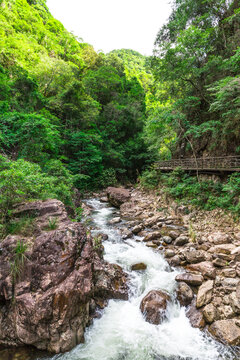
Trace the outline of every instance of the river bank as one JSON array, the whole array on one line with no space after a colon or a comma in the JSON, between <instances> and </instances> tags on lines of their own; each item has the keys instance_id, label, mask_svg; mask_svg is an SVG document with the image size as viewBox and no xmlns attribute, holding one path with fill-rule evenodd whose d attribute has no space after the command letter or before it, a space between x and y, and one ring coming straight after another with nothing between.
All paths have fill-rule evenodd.
<instances>
[{"instance_id":1,"label":"river bank","mask_svg":"<svg viewBox=\"0 0 240 360\"><path fill-rule=\"evenodd\" d=\"M143 192L138 189L122 190L116 189L106 192L95 194L89 199L84 200L83 206L86 217L83 221L87 224L93 239L93 246L97 252L103 253L104 261L121 266L128 279L128 300L111 300L107 303L98 301L98 308L91 325L85 330L85 343L77 346L72 351L54 356L34 353L34 351L26 350L0 352L4 360L14 359L75 360L79 359L90 360L118 360L122 359L133 360L181 359L216 360L238 359L238 349L225 346L214 340L208 332L211 325L207 317L206 308L216 306L214 322L231 320L237 326L238 314L224 319L218 318L222 313L219 309L228 309L225 300L217 307L215 303L218 294L224 291L230 300L234 292L238 297L238 288L237 257L227 266L222 267L214 265L215 255L209 251L213 246L219 249L228 248L230 244L237 250L237 240L232 243L214 244L220 235L211 238L202 243L200 234L193 236L200 224L189 222L193 218L191 210L166 204L161 196ZM140 310L143 300L150 292L161 290L168 294L169 299L163 322L156 326L147 320ZM231 324L231 329L227 328L230 341L238 339L238 332ZM235 270L236 274L225 276L225 268ZM217 334L212 333L218 340L225 341L219 330ZM223 278L228 280L218 285L217 280ZM221 260L221 254L230 255L221 251L216 253ZM100 279L100 284L104 285L106 279ZM114 203L115 207L110 206L108 200ZM202 246L209 242L211 247ZM140 263L143 270L136 268ZM227 283L232 285L230 289L226 287ZM233 236L230 232L225 236ZM184 275L187 269L188 275Z\"/></svg>"},{"instance_id":2,"label":"river bank","mask_svg":"<svg viewBox=\"0 0 240 360\"><path fill-rule=\"evenodd\" d=\"M165 257L170 266L181 267L187 272L176 277L176 281L180 283L179 287L180 291L196 294L196 299L192 295L193 301L188 303L183 299L184 295L179 294L179 299L182 299L182 303L189 306L188 313L192 326L207 330L219 340L230 345L240 345L240 339L240 280L240 231L239 223L234 222L232 216L220 210L216 210L209 212L178 205L164 196L155 193L145 192L138 189L132 189L129 199L120 206L121 216L128 220L129 232L126 237L131 236L131 232L142 237L146 246L156 249ZM112 193L109 199L114 196L114 189ZM184 289L182 283L186 283Z\"/></svg>"},{"instance_id":3,"label":"river bank","mask_svg":"<svg viewBox=\"0 0 240 360\"><path fill-rule=\"evenodd\" d=\"M119 264L128 275L129 281L129 297L128 301L110 300L107 307L103 310L99 319L95 319L92 324L87 330L85 336L86 340L85 344L81 344L68 353L53 357L46 358L46 360L77 360L81 359L88 360L118 360L122 359L131 360L164 360L169 359L173 360L194 359L202 360L229 359L236 359L230 348L215 341L205 333L196 328L192 327L185 313L185 308L180 306L176 298L177 283L174 278L181 274L181 270L170 266L164 258L162 253L154 248L147 246L142 236L134 234L130 235L130 229L135 227L134 220L121 216L122 209L109 206L105 194L94 194L94 198L87 200L84 207L87 213L88 224L91 228L93 238L102 238L104 247L104 259L109 262ZM164 321L158 325L154 325L146 320L140 309L143 300L150 291L160 289L168 294L170 298ZM134 264L145 264L145 270L133 271Z\"/></svg>"}]
</instances>

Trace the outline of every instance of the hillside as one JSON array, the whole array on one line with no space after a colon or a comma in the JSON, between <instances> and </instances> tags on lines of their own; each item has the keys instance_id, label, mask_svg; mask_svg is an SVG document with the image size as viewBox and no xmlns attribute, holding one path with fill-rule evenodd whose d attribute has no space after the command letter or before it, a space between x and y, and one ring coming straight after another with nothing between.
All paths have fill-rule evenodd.
<instances>
[{"instance_id":1,"label":"hillside","mask_svg":"<svg viewBox=\"0 0 240 360\"><path fill-rule=\"evenodd\" d=\"M129 71L125 66L126 62L114 52L106 55L102 53L97 54L91 46L72 35L50 13L44 0L35 1L17 0L2 0L0 4L0 64L0 120L1 187L3 195L0 205L3 213L15 202L30 198L41 197L56 197L72 207L72 192L74 187L80 190L92 189L121 181L135 180L138 173L144 168L151 158L143 138L143 129L146 117L145 90L139 75L143 69L144 56L129 53L130 58L141 59L139 68L129 76ZM14 200L9 200L9 195L12 191ZM9 179L13 175L13 181L9 185Z\"/></svg>"}]
</instances>

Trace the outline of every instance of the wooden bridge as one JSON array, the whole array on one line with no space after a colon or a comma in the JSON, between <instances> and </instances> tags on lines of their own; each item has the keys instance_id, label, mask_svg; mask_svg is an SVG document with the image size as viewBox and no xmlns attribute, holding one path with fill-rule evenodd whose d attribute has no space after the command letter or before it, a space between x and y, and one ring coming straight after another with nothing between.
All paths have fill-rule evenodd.
<instances>
[{"instance_id":1,"label":"wooden bridge","mask_svg":"<svg viewBox=\"0 0 240 360\"><path fill-rule=\"evenodd\" d=\"M160 170L164 170L166 171L173 170L178 167L180 167L184 170L190 170L204 172L204 171L209 172L233 172L240 171L240 156L229 156L225 157L215 157L199 158L171 159L173 160L160 161L156 163L156 168Z\"/></svg>"}]
</instances>

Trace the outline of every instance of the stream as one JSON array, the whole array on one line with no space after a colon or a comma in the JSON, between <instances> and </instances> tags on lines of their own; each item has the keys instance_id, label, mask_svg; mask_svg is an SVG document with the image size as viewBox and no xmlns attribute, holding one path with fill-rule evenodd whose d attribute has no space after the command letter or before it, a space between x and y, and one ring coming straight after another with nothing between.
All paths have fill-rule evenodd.
<instances>
[{"instance_id":1,"label":"stream","mask_svg":"<svg viewBox=\"0 0 240 360\"><path fill-rule=\"evenodd\" d=\"M239 359L230 348L219 343L196 328L192 328L188 319L185 314L185 308L180 306L176 300L167 309L167 319L160 325L153 325L145 321L139 308L142 298L151 290L161 289L170 293L173 298L176 286L175 277L181 270L171 268L160 253L144 245L139 236L135 236L131 239L123 240L119 228L125 229L128 225L123 221L115 225L109 224L109 220L119 215L119 211L96 199L90 199L85 202L94 209L90 220L93 227L92 233L93 237L99 233L108 234L108 240L103 241L104 249L104 259L109 262L119 264L129 275L129 301L110 300L108 305L102 312L101 318L94 320L92 325L85 332L85 343L79 345L68 353L51 356L38 355L26 357L26 359L45 360L183 360L228 360ZM143 271L131 271L131 265L141 262L147 264L147 269Z\"/></svg>"},{"instance_id":2,"label":"stream","mask_svg":"<svg viewBox=\"0 0 240 360\"><path fill-rule=\"evenodd\" d=\"M92 236L103 233L108 235L108 240L104 241L104 259L109 262L119 264L129 274L130 282L130 295L128 301L116 300L110 300L108 305L103 311L102 318L94 320L93 325L88 328L85 335L85 344L81 344L68 353L51 357L43 360L165 360L196 359L200 360L235 359L234 355L230 353L229 347L224 347L196 328L192 328L185 314L185 307L180 307L177 302L169 306L166 320L160 325L153 325L145 321L139 307L142 299L150 290L157 289L165 290L173 296L176 285L175 278L179 270L172 270L159 252L147 247L140 242L141 238L137 236L127 240L122 240L121 233L118 228L124 226L124 221L116 225L108 225L109 220L119 215L116 209L95 199L91 199L85 202L93 208L92 221L96 229L92 231ZM140 262L146 263L147 267L146 271L131 271L131 265Z\"/></svg>"}]
</instances>

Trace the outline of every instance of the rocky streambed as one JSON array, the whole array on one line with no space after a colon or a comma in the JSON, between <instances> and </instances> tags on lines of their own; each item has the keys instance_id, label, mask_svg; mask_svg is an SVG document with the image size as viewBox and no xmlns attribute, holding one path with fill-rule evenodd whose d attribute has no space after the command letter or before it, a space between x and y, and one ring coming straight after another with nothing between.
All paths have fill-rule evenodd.
<instances>
[{"instance_id":1,"label":"rocky streambed","mask_svg":"<svg viewBox=\"0 0 240 360\"><path fill-rule=\"evenodd\" d=\"M181 212L186 210L163 206L161 199L139 191L109 188L107 193L85 201L84 208L90 222L93 239L91 248L97 261L93 268L95 272L93 283L93 291L88 299L88 324L93 323L85 330L85 343L77 346L69 352L55 356L31 355L27 359L64 360L94 360L98 359L116 360L201 359L239 359L238 347L228 345L239 345L238 313L232 299L236 302L239 294L238 281L238 260L237 255L238 239L228 233L212 232L209 238L195 234L191 224ZM80 278L73 284L73 288L79 288L78 280L85 281L85 273L81 273ZM229 255L222 267L218 261L224 257L220 254ZM126 279L128 284L128 299L126 299ZM104 245L104 261L100 258ZM66 338L59 333L59 337L64 342ZM105 300L116 297L108 302L108 307ZM116 207L111 207L107 201L111 202ZM69 292L69 307L72 297ZM81 333L83 336L83 328L81 323ZM83 252L81 258L86 259ZM74 330L79 327L79 322ZM235 246L230 249L229 245Z\"/></svg>"}]
</instances>

